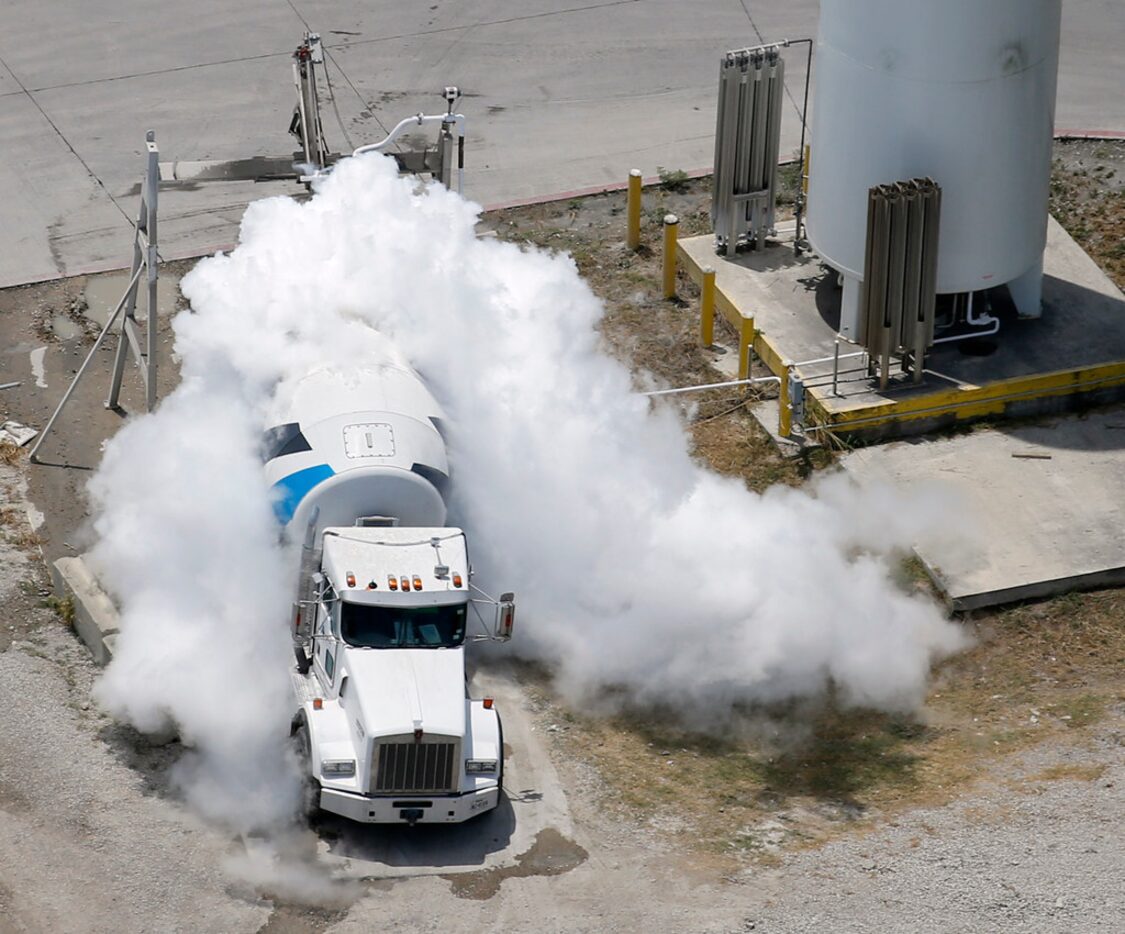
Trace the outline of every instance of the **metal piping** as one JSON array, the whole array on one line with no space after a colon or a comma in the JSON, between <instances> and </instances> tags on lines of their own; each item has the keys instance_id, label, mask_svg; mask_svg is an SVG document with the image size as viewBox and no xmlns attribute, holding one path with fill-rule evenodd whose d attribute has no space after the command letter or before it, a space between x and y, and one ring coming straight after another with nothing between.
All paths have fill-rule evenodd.
<instances>
[{"instance_id":1,"label":"metal piping","mask_svg":"<svg viewBox=\"0 0 1125 934\"><path fill-rule=\"evenodd\" d=\"M385 139L377 143L364 145L354 150L352 155L356 156L369 152L382 152L384 148L395 142L400 135L408 128L412 126L420 126L437 123L443 124L450 122L457 124L459 138L464 139L464 130L465 118L463 114L426 115L419 113L411 117L402 120L392 129Z\"/></svg>"},{"instance_id":2,"label":"metal piping","mask_svg":"<svg viewBox=\"0 0 1125 934\"><path fill-rule=\"evenodd\" d=\"M781 383L780 378L775 376L763 377L699 385L664 390L652 391L641 393L642 396L653 397L686 393L690 392L738 386L771 383Z\"/></svg>"}]
</instances>

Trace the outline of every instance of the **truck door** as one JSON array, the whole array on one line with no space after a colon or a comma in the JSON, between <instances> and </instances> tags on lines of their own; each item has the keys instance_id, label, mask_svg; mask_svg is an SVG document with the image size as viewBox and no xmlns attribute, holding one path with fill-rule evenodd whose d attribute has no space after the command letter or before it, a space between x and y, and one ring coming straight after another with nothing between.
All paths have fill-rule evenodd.
<instances>
[{"instance_id":1,"label":"truck door","mask_svg":"<svg viewBox=\"0 0 1125 934\"><path fill-rule=\"evenodd\" d=\"M334 683L337 645L333 630L333 613L323 601L318 604L316 624L313 639L313 656L314 670L325 689L330 689ZM332 606L339 606L336 602Z\"/></svg>"}]
</instances>

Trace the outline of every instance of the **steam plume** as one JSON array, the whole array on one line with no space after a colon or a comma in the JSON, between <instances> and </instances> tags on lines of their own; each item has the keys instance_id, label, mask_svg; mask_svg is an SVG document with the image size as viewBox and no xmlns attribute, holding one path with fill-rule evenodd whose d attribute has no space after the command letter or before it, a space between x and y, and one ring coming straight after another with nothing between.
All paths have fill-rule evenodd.
<instances>
[{"instance_id":1,"label":"steam plume","mask_svg":"<svg viewBox=\"0 0 1125 934\"><path fill-rule=\"evenodd\" d=\"M720 718L736 703L817 694L831 681L846 702L900 710L921 702L931 661L963 644L959 632L930 602L902 593L892 581L892 564L932 518L885 490L859 490L843 475L826 476L806 491L775 489L759 496L693 462L677 413L632 392L630 372L599 349L600 306L569 258L474 236L478 207L436 186L420 191L381 156L344 160L307 204L278 199L256 202L245 212L238 249L203 261L181 283L194 311L174 321L184 381L153 416L139 419L114 438L92 490L100 507L98 559L125 608L119 652L101 685L101 698L116 714L144 728L168 716L193 737L197 751L194 797L230 819L249 794L281 813L293 806L285 784L270 789L289 717L286 620L294 567L275 543L267 492L253 451L279 392L313 366L358 367L400 352L422 373L449 415L454 484L452 518L465 526L483 587L517 590L522 610L516 649L550 661L570 696L578 701L610 685L643 702L675 697L685 709ZM128 468L126 456L142 459L144 471Z\"/></svg>"}]
</instances>

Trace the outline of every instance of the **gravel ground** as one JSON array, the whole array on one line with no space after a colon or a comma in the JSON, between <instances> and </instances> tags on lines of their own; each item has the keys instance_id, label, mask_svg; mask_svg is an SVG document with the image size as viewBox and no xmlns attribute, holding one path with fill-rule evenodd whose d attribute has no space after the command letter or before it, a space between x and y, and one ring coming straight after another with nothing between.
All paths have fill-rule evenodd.
<instances>
[{"instance_id":1,"label":"gravel ground","mask_svg":"<svg viewBox=\"0 0 1125 934\"><path fill-rule=\"evenodd\" d=\"M947 807L915 811L892 825L864 837L846 839L786 859L771 880L776 895L755 917L757 932L868 932L906 930L921 932L1117 932L1125 926L1125 844L1121 832L1125 816L1125 764L1119 731L1110 730L1073 749L1039 747L1013 764L1006 781L998 781ZM1105 771L1091 779L1085 770L1092 763L1105 764ZM1042 779L1043 773L1065 775L1069 765L1077 777Z\"/></svg>"},{"instance_id":2,"label":"gravel ground","mask_svg":"<svg viewBox=\"0 0 1125 934\"><path fill-rule=\"evenodd\" d=\"M233 883L220 867L234 841L199 822L162 789L162 777L174 750L150 749L110 723L92 706L89 695L97 671L86 649L52 611L41 605L46 576L33 551L0 544L0 625L8 638L0 657L0 879L0 932L230 932L258 930L270 916L273 905L229 892ZM17 502L23 488L14 468L0 466L0 485L5 503Z\"/></svg>"}]
</instances>

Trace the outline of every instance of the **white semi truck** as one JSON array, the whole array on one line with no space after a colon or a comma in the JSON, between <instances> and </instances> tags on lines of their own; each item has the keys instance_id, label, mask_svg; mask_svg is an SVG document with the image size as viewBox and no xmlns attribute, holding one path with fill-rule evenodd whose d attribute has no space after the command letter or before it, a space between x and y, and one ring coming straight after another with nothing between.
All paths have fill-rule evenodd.
<instances>
[{"instance_id":1,"label":"white semi truck","mask_svg":"<svg viewBox=\"0 0 1125 934\"><path fill-rule=\"evenodd\" d=\"M275 510L302 557L294 611L295 666L292 675L296 699L292 730L295 745L309 772L310 805L358 821L376 823L461 822L497 807L503 782L503 738L500 717L490 698L469 698L465 662L465 639L508 640L515 617L512 594L493 600L472 585L465 532L446 526L445 492L449 474L440 407L417 374L400 360L351 372L321 368L279 388L275 426L265 435L265 471L275 493ZM484 631L469 635L474 622Z\"/></svg>"}]
</instances>

